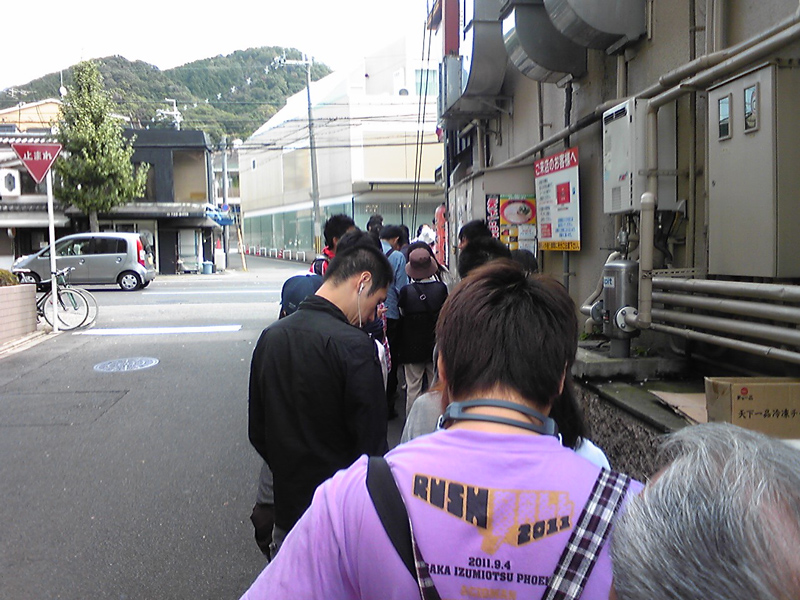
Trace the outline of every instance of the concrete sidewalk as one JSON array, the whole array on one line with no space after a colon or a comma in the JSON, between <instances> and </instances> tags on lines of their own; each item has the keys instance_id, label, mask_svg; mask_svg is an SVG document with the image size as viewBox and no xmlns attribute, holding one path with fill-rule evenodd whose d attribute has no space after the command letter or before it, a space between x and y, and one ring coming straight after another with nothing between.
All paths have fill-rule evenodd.
<instances>
[{"instance_id":1,"label":"concrete sidewalk","mask_svg":"<svg viewBox=\"0 0 800 600\"><path fill-rule=\"evenodd\" d=\"M36 331L16 339L10 341L0 345L0 360L6 356L25 350L54 337L50 326L43 323L38 323Z\"/></svg>"}]
</instances>

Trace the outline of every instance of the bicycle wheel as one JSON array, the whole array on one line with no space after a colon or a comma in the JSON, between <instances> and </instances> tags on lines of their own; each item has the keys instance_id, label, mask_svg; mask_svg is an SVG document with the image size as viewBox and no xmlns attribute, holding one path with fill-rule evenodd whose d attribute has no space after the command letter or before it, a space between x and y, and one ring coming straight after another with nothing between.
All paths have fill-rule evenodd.
<instances>
[{"instance_id":1,"label":"bicycle wheel","mask_svg":"<svg viewBox=\"0 0 800 600\"><path fill-rule=\"evenodd\" d=\"M86 298L89 309L88 315L86 320L81 327L87 328L94 324L97 318L99 310L97 301L94 295L82 288L69 288L75 290L81 294Z\"/></svg>"},{"instance_id":2,"label":"bicycle wheel","mask_svg":"<svg viewBox=\"0 0 800 600\"><path fill-rule=\"evenodd\" d=\"M85 296L75 289L68 288L58 290L58 300L55 305L59 329L67 331L76 329L80 327L87 321L89 314L89 304ZM44 302L44 315L47 322L53 327L53 296L50 292Z\"/></svg>"}]
</instances>

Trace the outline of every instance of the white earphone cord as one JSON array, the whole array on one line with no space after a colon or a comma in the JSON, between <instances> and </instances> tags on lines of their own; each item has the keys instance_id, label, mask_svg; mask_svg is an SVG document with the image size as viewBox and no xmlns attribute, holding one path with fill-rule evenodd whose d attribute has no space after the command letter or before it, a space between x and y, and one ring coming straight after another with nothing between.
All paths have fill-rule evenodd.
<instances>
[{"instance_id":1,"label":"white earphone cord","mask_svg":"<svg viewBox=\"0 0 800 600\"><path fill-rule=\"evenodd\" d=\"M358 312L359 328L363 327L362 326L362 320L360 308L360 304L361 290L363 290L363 283L362 285L357 296L357 308Z\"/></svg>"}]
</instances>

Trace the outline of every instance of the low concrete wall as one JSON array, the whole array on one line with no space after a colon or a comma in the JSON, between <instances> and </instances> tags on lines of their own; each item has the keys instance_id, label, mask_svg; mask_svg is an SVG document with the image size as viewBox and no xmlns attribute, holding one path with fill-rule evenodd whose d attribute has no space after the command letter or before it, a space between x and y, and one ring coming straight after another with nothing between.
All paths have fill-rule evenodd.
<instances>
[{"instance_id":1,"label":"low concrete wall","mask_svg":"<svg viewBox=\"0 0 800 600\"><path fill-rule=\"evenodd\" d=\"M36 286L31 284L0 287L0 345L27 335L36 331L37 326L36 311Z\"/></svg>"}]
</instances>

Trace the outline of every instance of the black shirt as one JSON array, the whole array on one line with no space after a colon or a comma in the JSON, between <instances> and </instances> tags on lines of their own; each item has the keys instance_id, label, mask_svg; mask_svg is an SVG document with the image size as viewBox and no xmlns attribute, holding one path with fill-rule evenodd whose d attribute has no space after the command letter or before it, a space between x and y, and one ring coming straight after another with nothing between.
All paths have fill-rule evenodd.
<instances>
[{"instance_id":1,"label":"black shirt","mask_svg":"<svg viewBox=\"0 0 800 600\"><path fill-rule=\"evenodd\" d=\"M269 465L274 475L276 525L289 531L309 505L316 487L339 470L347 467L362 454L381 455L387 451L387 412L382 374L375 343L366 333L351 325L340 309L324 298L313 294L302 302L296 312L272 324L263 331L254 352L251 365L249 400L249 437L252 444Z\"/></svg>"}]
</instances>

